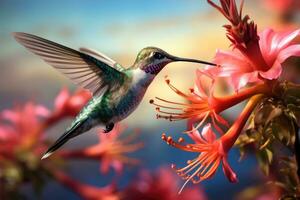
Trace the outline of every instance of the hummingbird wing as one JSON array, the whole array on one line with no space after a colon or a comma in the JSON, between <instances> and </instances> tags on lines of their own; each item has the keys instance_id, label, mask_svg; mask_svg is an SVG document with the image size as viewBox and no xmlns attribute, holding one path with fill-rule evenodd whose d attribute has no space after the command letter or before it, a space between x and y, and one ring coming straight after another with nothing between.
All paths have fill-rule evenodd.
<instances>
[{"instance_id":1,"label":"hummingbird wing","mask_svg":"<svg viewBox=\"0 0 300 200\"><path fill-rule=\"evenodd\" d=\"M80 86L91 91L95 95L101 95L104 89L108 87L121 84L124 79L126 75L109 64L107 57L100 60L96 58L90 53L88 54L81 52L75 50L56 43L31 34L16 32L18 33L13 33L13 35L17 41L29 50L42 58L46 62L64 74L68 77L74 82ZM108 61L104 61L104 59Z\"/></svg>"},{"instance_id":2,"label":"hummingbird wing","mask_svg":"<svg viewBox=\"0 0 300 200\"><path fill-rule=\"evenodd\" d=\"M82 47L78 49L80 50L79 51L86 54L96 58L97 59L105 63L121 72L125 71L126 69L121 65L114 60L102 53L93 49Z\"/></svg>"}]
</instances>

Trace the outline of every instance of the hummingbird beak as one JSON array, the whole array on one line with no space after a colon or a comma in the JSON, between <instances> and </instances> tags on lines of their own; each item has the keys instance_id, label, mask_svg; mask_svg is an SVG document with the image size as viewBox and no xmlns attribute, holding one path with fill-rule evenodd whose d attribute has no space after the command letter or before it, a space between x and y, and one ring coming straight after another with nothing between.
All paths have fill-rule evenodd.
<instances>
[{"instance_id":1,"label":"hummingbird beak","mask_svg":"<svg viewBox=\"0 0 300 200\"><path fill-rule=\"evenodd\" d=\"M218 66L217 64L208 62L206 61L198 60L196 59L184 58L173 56L172 57L171 55L167 57L172 60L174 62L189 62L198 63L214 66Z\"/></svg>"}]
</instances>

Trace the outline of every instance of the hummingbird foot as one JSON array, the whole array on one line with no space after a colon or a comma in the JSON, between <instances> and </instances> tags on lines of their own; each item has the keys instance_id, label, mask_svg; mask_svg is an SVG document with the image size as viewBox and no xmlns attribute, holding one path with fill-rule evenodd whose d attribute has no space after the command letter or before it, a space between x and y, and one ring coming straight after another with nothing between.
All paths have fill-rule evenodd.
<instances>
[{"instance_id":1,"label":"hummingbird foot","mask_svg":"<svg viewBox=\"0 0 300 200\"><path fill-rule=\"evenodd\" d=\"M109 133L112 129L113 131L114 125L114 123L110 122L112 123L107 124L103 132L105 133Z\"/></svg>"}]
</instances>

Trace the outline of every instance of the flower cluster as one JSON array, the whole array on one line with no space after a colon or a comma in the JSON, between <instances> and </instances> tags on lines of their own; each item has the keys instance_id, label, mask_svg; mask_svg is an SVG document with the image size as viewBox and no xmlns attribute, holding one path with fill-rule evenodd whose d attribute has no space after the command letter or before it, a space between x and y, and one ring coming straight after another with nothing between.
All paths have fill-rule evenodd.
<instances>
[{"instance_id":1,"label":"flower cluster","mask_svg":"<svg viewBox=\"0 0 300 200\"><path fill-rule=\"evenodd\" d=\"M127 154L136 151L142 147L142 143L135 143L136 134L120 137L125 128L124 126L117 125L110 135L103 134L99 131L99 142L93 146L87 148L76 150L63 150L46 160L41 160L42 153L48 148L50 143L45 134L47 130L55 126L58 122L66 117L70 117L75 116L91 97L90 93L84 90L80 90L71 95L67 89L63 89L57 97L55 101L54 109L51 111L44 106L29 102L23 105L18 105L13 109L3 110L0 115L0 199L18 199L22 198L21 187L26 183L31 183L34 189L39 191L47 180L51 177L63 184L73 187L80 183L73 180L62 171L62 164L71 160L78 159L93 160L100 161L101 173L107 173L111 166L117 173L121 173L124 165L137 163L137 160L126 156ZM109 197L113 194L112 186L108 186L104 189L86 185L85 187L90 193L101 197L101 199L114 199ZM82 196L86 199L93 199L88 196Z\"/></svg>"},{"instance_id":2,"label":"flower cluster","mask_svg":"<svg viewBox=\"0 0 300 200\"><path fill-rule=\"evenodd\" d=\"M278 120L277 117L287 117L293 126L299 122L298 110L300 105L298 100L299 86L282 79L282 73L285 61L291 57L300 57L300 46L295 39L300 36L300 29L277 32L269 27L258 34L256 23L247 15L243 15L243 0L239 9L235 0L220 0L220 5L210 0L206 1L217 10L231 23L224 26L227 32L227 37L231 43L232 50L217 50L214 60L217 66L207 66L203 69L196 71L196 81L189 94L180 91L167 79L168 86L186 101L182 103L158 98L149 102L155 105L158 113L157 117L172 120L187 119L188 130L184 131L194 143L186 143L182 137L177 141L163 133L162 138L168 145L189 152L196 152L200 154L194 159L187 161L187 166L182 168L171 165L174 170L186 181L181 190L189 181L197 183L210 178L214 175L218 167L222 164L223 172L231 182L237 182L237 176L230 166L227 160L228 153L246 127L257 130L259 125L254 122L250 124L248 122L267 111L257 109L258 105L266 106L262 102L274 99L283 103L286 109L277 113L273 105L271 117L267 122L264 118L264 126L277 126L276 130L288 124L283 124L283 120ZM221 116L221 112L226 110L248 99L249 100L237 118L231 125ZM214 88L220 77L224 78L235 91L227 96L216 96ZM265 150L269 143L259 146L268 153L269 149ZM278 138L282 142L282 132ZM269 134L267 140L273 137ZM258 141L253 139L247 141ZM296 132L289 132L290 135Z\"/></svg>"}]
</instances>

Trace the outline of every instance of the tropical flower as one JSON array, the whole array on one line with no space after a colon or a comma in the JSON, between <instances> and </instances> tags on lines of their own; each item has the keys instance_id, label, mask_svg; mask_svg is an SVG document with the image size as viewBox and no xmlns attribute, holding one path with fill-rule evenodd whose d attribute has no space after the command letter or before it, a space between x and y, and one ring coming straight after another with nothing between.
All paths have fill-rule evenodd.
<instances>
[{"instance_id":1,"label":"tropical flower","mask_svg":"<svg viewBox=\"0 0 300 200\"><path fill-rule=\"evenodd\" d=\"M150 103L156 106L156 109L159 114L157 114L157 118L169 119L171 121L175 121L184 119L188 119L188 130L191 130L194 123L199 122L195 129L201 127L204 122L209 118L211 118L212 122L216 128L220 131L222 130L217 123L228 126L228 122L218 114L221 111L218 107L218 103L217 99L213 96L213 79L206 74L199 70L197 70L196 75L196 79L194 89L190 89L190 94L186 94L175 87L171 84L170 80L166 78L166 82L171 89L180 96L184 98L188 103L181 103L165 100L161 98L157 97L155 98L161 103L157 103L153 100L150 101ZM208 83L208 88L204 88L203 86L205 82ZM170 105L163 105L168 104Z\"/></svg>"},{"instance_id":2,"label":"tropical flower","mask_svg":"<svg viewBox=\"0 0 300 200\"><path fill-rule=\"evenodd\" d=\"M47 119L49 124L65 117L74 117L78 114L85 104L89 101L92 96L90 92L87 90L83 89L79 89L72 95L71 96L67 88L63 88L58 95L55 100L54 105L54 110L52 114L51 118Z\"/></svg>"},{"instance_id":3,"label":"tropical flower","mask_svg":"<svg viewBox=\"0 0 300 200\"><path fill-rule=\"evenodd\" d=\"M18 106L13 110L5 110L1 112L0 116L3 121L0 126L0 151L6 151L11 154L15 151L10 151L15 148L20 149L29 149L39 141L42 139L43 124L41 118L45 118L44 119L50 115L50 111L45 107L40 105L36 105L32 103L27 103L23 106Z\"/></svg>"},{"instance_id":4,"label":"tropical flower","mask_svg":"<svg viewBox=\"0 0 300 200\"><path fill-rule=\"evenodd\" d=\"M133 181L121 194L121 200L142 200L140 199L147 200L153 199L170 200L205 200L207 199L202 189L198 187L189 187L179 195L177 194L178 188L178 181L177 177L166 168L163 167L158 169L155 173L151 174L150 172L145 170L141 171L139 178Z\"/></svg>"},{"instance_id":5,"label":"tropical flower","mask_svg":"<svg viewBox=\"0 0 300 200\"><path fill-rule=\"evenodd\" d=\"M132 135L123 139L120 138L120 134L124 130L124 126L117 125L113 131L109 134L99 133L99 143L93 146L79 150L60 152L46 161L41 161L41 155L48 147L48 143L45 136L45 132L52 126L65 117L71 116L68 114L75 114L83 104L83 99L87 99L85 95L81 93L71 97L66 98L66 90L63 90L56 100L56 107L53 113L43 106L34 104L30 102L23 105L17 106L13 109L6 109L0 113L0 174L1 196L5 199L11 199L17 197L22 196L21 188L23 184L30 183L35 190L41 190L41 185L46 181L46 177L51 173L55 173L57 180L80 192L81 198L90 199L115 200L116 196L112 193L110 186L106 188L99 188L82 184L61 173L57 172L62 167L61 163L73 159L92 159L101 161L101 172L106 173L111 166L120 174L124 164L128 164L137 163L137 160L127 157L125 154L135 151L141 147L141 143L131 144L135 137ZM70 112L71 107L75 109Z\"/></svg>"},{"instance_id":6,"label":"tropical flower","mask_svg":"<svg viewBox=\"0 0 300 200\"><path fill-rule=\"evenodd\" d=\"M231 42L234 49L231 51L224 51L218 50L215 57L214 62L222 66L220 67L208 67L206 72L211 74L211 76L230 77L232 84L236 91L237 91L248 83L255 83L268 80L278 79L282 71L282 63L288 58L292 56L300 56L300 45L294 44L295 38L300 35L300 29L293 31L275 32L271 29L266 29L260 34L257 33L257 25L252 21L249 22L249 16L242 17L242 3L238 11L235 0L220 0L221 6L216 5L216 4L209 0L208 1L211 5L217 9L230 21L231 25L225 25L227 32L227 36Z\"/></svg>"},{"instance_id":7,"label":"tropical flower","mask_svg":"<svg viewBox=\"0 0 300 200\"><path fill-rule=\"evenodd\" d=\"M288 58L292 56L300 56L300 45L296 44L293 42L296 37L300 35L300 29L294 31L276 32L271 29L265 29L260 35L259 45L260 49L260 52L254 51L251 59L243 54L237 49L233 49L232 51L226 51L218 50L214 59L214 63L215 62L222 65L222 67L214 68L207 68L207 72L215 76L226 77L230 77L233 86L237 91L248 83L256 83L261 82L264 80L269 80L278 79L282 72L282 63ZM264 59L265 63L263 69L256 61L254 57L256 53L261 53Z\"/></svg>"},{"instance_id":8,"label":"tropical flower","mask_svg":"<svg viewBox=\"0 0 300 200\"><path fill-rule=\"evenodd\" d=\"M113 169L119 173L121 173L124 164L134 164L138 163L138 160L125 156L125 154L133 152L141 148L144 145L141 143L137 143L131 144L135 138L135 135L131 135L124 139L120 139L120 134L124 131L125 127L117 124L112 131L108 134L103 134L103 131L99 131L98 135L99 137L99 143L95 145L83 149L75 150L66 150L58 152L59 155L66 158L77 159L87 159L100 160L100 169L101 173L107 173L110 167L115 168Z\"/></svg>"},{"instance_id":9,"label":"tropical flower","mask_svg":"<svg viewBox=\"0 0 300 200\"><path fill-rule=\"evenodd\" d=\"M200 128L206 121L210 118L214 127L221 135L223 131L219 124L227 127L229 126L227 121L218 114L223 111L247 99L256 94L263 93L268 93L270 90L269 86L265 84L259 84L241 91L240 93L227 96L223 97L217 97L213 94L214 88L214 79L207 73L205 71L197 70L196 73L196 78L194 88L190 90L191 94L186 94L178 89L170 83L170 79L166 79L166 82L171 89L186 100L186 103L180 103L162 99L163 98L156 97L159 103L151 99L150 103L156 106L156 110L159 114L156 116L159 118L168 119L172 121L180 120L185 119L189 119L187 124L189 132L191 130ZM193 127L196 122L199 123L194 127ZM203 87L206 85L208 87Z\"/></svg>"},{"instance_id":10,"label":"tropical flower","mask_svg":"<svg viewBox=\"0 0 300 200\"><path fill-rule=\"evenodd\" d=\"M19 199L20 194L18 190L24 182L28 182L32 183L33 188L38 189L34 183L39 183L43 181L43 177L39 175L45 173L46 175L44 166L48 164L40 162L40 154L45 150L46 146L43 140L43 134L45 130L44 121L50 114L49 110L42 106L30 102L23 105L19 105L12 109L7 109L1 112L0 115L1 122L0 123L0 177L1 198L6 199L12 199L12 196Z\"/></svg>"},{"instance_id":11,"label":"tropical flower","mask_svg":"<svg viewBox=\"0 0 300 200\"><path fill-rule=\"evenodd\" d=\"M187 166L179 169L178 170L174 164L172 167L177 173L180 176L186 181L182 187L180 191L181 192L187 183L191 181L194 183L198 183L204 180L211 178L215 173L219 165L222 163L223 171L227 177L230 182L237 182L237 176L233 171L228 163L227 158L228 153L234 144L253 110L262 97L262 95L256 95L250 99L246 106L238 118L226 133L218 139L215 134L212 130L212 126L208 124L203 128L201 134L195 128L191 133L187 133L194 142L193 144L185 144L184 140L183 138L179 138L178 142L174 141L171 136L162 135L162 139L168 144L179 149L190 152L196 152L200 153L195 159L187 161Z\"/></svg>"}]
</instances>

